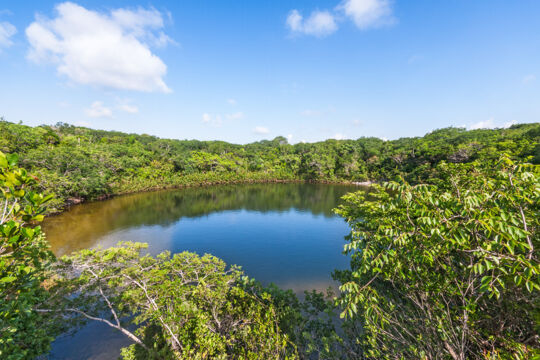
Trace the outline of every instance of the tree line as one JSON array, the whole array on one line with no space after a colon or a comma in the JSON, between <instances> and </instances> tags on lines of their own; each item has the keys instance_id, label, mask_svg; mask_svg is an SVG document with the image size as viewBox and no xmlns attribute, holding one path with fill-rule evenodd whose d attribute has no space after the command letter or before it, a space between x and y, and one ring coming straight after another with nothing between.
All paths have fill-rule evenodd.
<instances>
[{"instance_id":1,"label":"tree line","mask_svg":"<svg viewBox=\"0 0 540 360\"><path fill-rule=\"evenodd\" d=\"M469 131L454 128L439 130L420 138L381 142L378 155L354 158L355 165L339 155L344 148L357 155L371 139L290 145L280 139L241 146L217 142L176 141L64 126L34 128L1 122L10 132L1 131L2 148L17 145L18 155L0 153L0 357L8 359L32 359L47 352L54 338L89 321L98 321L115 328L134 342L122 351L123 359L386 359L407 358L430 359L534 359L540 355L540 268L539 247L540 205L539 124L518 125L509 129ZM54 209L76 194L88 199L129 190L128 183L152 187L190 185L156 177L148 183L136 165L130 175L123 173L129 155L113 156L112 149L138 149L142 157L133 159L147 169L154 162L172 165L171 157L160 158L153 145L174 143L185 164L204 160L204 169L171 168L163 173L187 181L213 182L275 180L286 159L297 159L300 164L324 158L330 172L316 177L303 166L280 173L289 179L328 181L372 179L381 180L368 193L361 191L346 194L345 203L336 210L352 227L343 250L351 256L350 268L332 275L341 285L339 294L308 292L302 301L292 291L263 286L212 255L199 256L191 253L144 255L145 244L125 242L108 249L88 249L57 259L51 252L39 224L50 205ZM68 192L69 182L87 181L87 189L100 177L106 179L103 189L92 193ZM365 169L365 177L337 174L348 165ZM73 164L83 160L101 167L83 167L78 173ZM46 167L42 156L69 167ZM249 159L259 157L261 168L248 169ZM127 141L115 144L107 141L116 136ZM372 167L368 159L375 157L379 167ZM47 135L30 141L34 132ZM106 174L113 162L120 166ZM187 144L197 144L203 147L193 150Z\"/></svg>"},{"instance_id":2,"label":"tree line","mask_svg":"<svg viewBox=\"0 0 540 360\"><path fill-rule=\"evenodd\" d=\"M0 125L0 152L19 154L20 165L39 178L39 189L43 192L55 192L55 199L49 206L50 210L59 209L66 204L107 197L111 195L153 189L215 183L258 182L282 180L317 181L382 181L394 179L401 176L412 184L437 177L437 166L440 162L459 163L494 160L504 152L515 159L525 159L535 164L540 163L540 124L521 124L505 129L467 131L461 128L448 128L434 131L424 136L387 141L371 137L354 140L327 140L322 142L289 144L283 136L244 145L215 141L180 140L162 139L148 135L125 134L120 132L97 130L61 123L51 126L30 127L1 120Z\"/></svg>"}]
</instances>

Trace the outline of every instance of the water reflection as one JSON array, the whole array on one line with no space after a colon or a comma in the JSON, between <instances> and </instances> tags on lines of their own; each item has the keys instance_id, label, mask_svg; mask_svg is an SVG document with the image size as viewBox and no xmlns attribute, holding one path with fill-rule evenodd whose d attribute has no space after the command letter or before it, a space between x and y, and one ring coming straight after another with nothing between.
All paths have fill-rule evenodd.
<instances>
[{"instance_id":1,"label":"water reflection","mask_svg":"<svg viewBox=\"0 0 540 360\"><path fill-rule=\"evenodd\" d=\"M194 218L221 211L242 209L262 213L287 211L291 209L329 218L334 217L332 210L338 203L341 196L348 192L358 190L358 187L339 185L305 184L251 184L249 185L228 185L142 193L117 197L106 201L89 203L73 207L60 215L48 218L42 226L56 255L60 256L77 250L94 247L99 239L116 231L146 226L158 225L166 227L177 222L183 218Z\"/></svg>"},{"instance_id":2,"label":"water reflection","mask_svg":"<svg viewBox=\"0 0 540 360\"><path fill-rule=\"evenodd\" d=\"M257 184L196 188L146 193L124 196L105 201L76 206L64 213L46 220L43 227L55 253L60 255L84 248L99 246L107 247L115 245L119 241L136 241L149 243L149 252L155 254L166 249L172 252L193 251L201 254L210 253L223 259L229 264L239 264L248 275L266 284L273 282L282 287L292 289L298 293L312 289L323 290L333 284L330 274L334 269L347 267L349 261L341 252L344 242L343 238L349 230L344 220L334 215L331 210L336 207L345 193L358 190L358 187L335 185L297 184ZM126 338L101 324L90 324L71 337L64 337L55 341L48 359L118 359L120 348L129 344Z\"/></svg>"}]
</instances>

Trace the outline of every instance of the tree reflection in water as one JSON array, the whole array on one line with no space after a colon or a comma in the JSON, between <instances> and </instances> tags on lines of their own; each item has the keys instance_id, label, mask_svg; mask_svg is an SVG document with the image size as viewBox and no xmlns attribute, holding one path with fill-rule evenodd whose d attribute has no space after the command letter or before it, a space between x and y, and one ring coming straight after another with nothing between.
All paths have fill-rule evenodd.
<instances>
[{"instance_id":1,"label":"tree reflection in water","mask_svg":"<svg viewBox=\"0 0 540 360\"><path fill-rule=\"evenodd\" d=\"M348 258L341 254L345 242L343 238L350 230L343 219L333 214L332 210L340 203L340 198L346 193L361 189L352 186L317 184L251 184L194 188L127 195L104 201L75 206L65 213L46 219L43 226L54 252L58 255L66 254L79 249L97 246L111 246L122 240L149 242L149 251L155 253L165 250L180 252L185 250L216 255L228 263L242 266L247 274L266 284L273 282L283 288L290 288L298 294L311 289L323 290L332 285L331 272L335 269L348 267ZM77 358L82 351L91 359L114 359L118 357L120 347L128 345L130 341L102 324L88 324L71 337L65 337L55 340L50 359L66 359Z\"/></svg>"}]
</instances>

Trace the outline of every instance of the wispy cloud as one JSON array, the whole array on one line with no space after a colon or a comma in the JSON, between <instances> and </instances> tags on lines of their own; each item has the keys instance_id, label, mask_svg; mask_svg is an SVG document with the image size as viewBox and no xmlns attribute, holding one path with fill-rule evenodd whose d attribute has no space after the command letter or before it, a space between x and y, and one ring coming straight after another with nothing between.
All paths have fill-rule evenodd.
<instances>
[{"instance_id":1,"label":"wispy cloud","mask_svg":"<svg viewBox=\"0 0 540 360\"><path fill-rule=\"evenodd\" d=\"M10 47L13 43L11 39L12 36L16 34L17 30L16 30L15 26L8 22L0 22L0 49Z\"/></svg>"},{"instance_id":2,"label":"wispy cloud","mask_svg":"<svg viewBox=\"0 0 540 360\"><path fill-rule=\"evenodd\" d=\"M227 101L230 105L234 105L233 106L237 104L237 101L235 99L231 98L227 99Z\"/></svg>"},{"instance_id":3,"label":"wispy cloud","mask_svg":"<svg viewBox=\"0 0 540 360\"><path fill-rule=\"evenodd\" d=\"M201 119L203 123L212 125L217 126L221 126L223 123L224 118L227 120L236 120L243 119L244 117L244 113L240 111L235 113L225 114L223 117L221 114L217 114L203 113Z\"/></svg>"},{"instance_id":4,"label":"wispy cloud","mask_svg":"<svg viewBox=\"0 0 540 360\"><path fill-rule=\"evenodd\" d=\"M288 27L292 33L300 33L322 37L329 35L336 31L338 28L334 15L327 11L321 11L317 10L313 11L309 17L304 19L304 17L300 14L298 10L294 9L289 14L286 22Z\"/></svg>"},{"instance_id":5,"label":"wispy cloud","mask_svg":"<svg viewBox=\"0 0 540 360\"><path fill-rule=\"evenodd\" d=\"M119 98L115 101L117 102L116 107L117 109L127 113L134 114L139 112L139 107L133 104L132 105L132 100L128 98Z\"/></svg>"},{"instance_id":6,"label":"wispy cloud","mask_svg":"<svg viewBox=\"0 0 540 360\"><path fill-rule=\"evenodd\" d=\"M203 123L215 126L221 126L223 122L221 115L214 115L207 113L203 113L201 119L201 120Z\"/></svg>"},{"instance_id":7,"label":"wispy cloud","mask_svg":"<svg viewBox=\"0 0 540 360\"><path fill-rule=\"evenodd\" d=\"M393 14L392 5L390 0L344 0L331 10L315 10L311 12L310 16L306 18L296 9L291 10L288 15L286 21L286 25L292 34L303 34L321 37L327 36L338 30L338 22L349 19L352 20L358 29L364 30L393 24L395 21Z\"/></svg>"},{"instance_id":8,"label":"wispy cloud","mask_svg":"<svg viewBox=\"0 0 540 360\"><path fill-rule=\"evenodd\" d=\"M118 109L128 113L134 114L139 112L139 108L137 106L129 104L120 104L122 105L118 105Z\"/></svg>"},{"instance_id":9,"label":"wispy cloud","mask_svg":"<svg viewBox=\"0 0 540 360\"><path fill-rule=\"evenodd\" d=\"M492 118L482 121L480 121L469 126L468 127L469 130L483 129L494 128L495 126L494 119Z\"/></svg>"},{"instance_id":10,"label":"wispy cloud","mask_svg":"<svg viewBox=\"0 0 540 360\"><path fill-rule=\"evenodd\" d=\"M148 9L138 8L134 10L126 9L118 9L107 12L92 11L71 2L64 2L55 7L55 18L48 19L40 15L26 28L26 34L30 43L29 58L37 62L50 62L56 65L59 73L75 83L118 89L152 92L152 91L167 92L171 91L164 81L167 68L163 61L150 50L150 46L164 46L171 41L161 30L164 26L162 14L153 8Z\"/></svg>"},{"instance_id":11,"label":"wispy cloud","mask_svg":"<svg viewBox=\"0 0 540 360\"><path fill-rule=\"evenodd\" d=\"M494 118L491 118L484 121L479 121L481 122L474 123L466 127L470 130L484 129L503 128L508 128L515 124L517 124L517 121L515 120L508 121L503 123L504 124L499 125L495 122Z\"/></svg>"},{"instance_id":12,"label":"wispy cloud","mask_svg":"<svg viewBox=\"0 0 540 360\"><path fill-rule=\"evenodd\" d=\"M112 118L113 116L112 110L108 107L106 107L102 101L94 101L91 105L90 107L85 109L85 112L88 117L97 118Z\"/></svg>"},{"instance_id":13,"label":"wispy cloud","mask_svg":"<svg viewBox=\"0 0 540 360\"><path fill-rule=\"evenodd\" d=\"M389 0L345 0L337 7L337 11L341 11L352 20L359 29L365 29L383 26L392 24L395 21L393 15L392 7Z\"/></svg>"},{"instance_id":14,"label":"wispy cloud","mask_svg":"<svg viewBox=\"0 0 540 360\"><path fill-rule=\"evenodd\" d=\"M253 133L257 134L262 135L270 133L270 130L268 128L261 126L257 126L253 129Z\"/></svg>"},{"instance_id":15,"label":"wispy cloud","mask_svg":"<svg viewBox=\"0 0 540 360\"><path fill-rule=\"evenodd\" d=\"M510 120L512 121L505 122L502 127L506 129L507 128L509 128L514 125L518 123L517 122L516 120Z\"/></svg>"}]
</instances>

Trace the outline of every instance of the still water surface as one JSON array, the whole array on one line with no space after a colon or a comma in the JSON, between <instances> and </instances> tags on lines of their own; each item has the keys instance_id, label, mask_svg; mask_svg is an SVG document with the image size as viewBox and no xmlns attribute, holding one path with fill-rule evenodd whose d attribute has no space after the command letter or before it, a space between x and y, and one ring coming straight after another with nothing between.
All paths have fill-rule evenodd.
<instances>
[{"instance_id":1,"label":"still water surface","mask_svg":"<svg viewBox=\"0 0 540 360\"><path fill-rule=\"evenodd\" d=\"M289 288L298 293L313 289L323 290L334 285L330 275L333 270L347 267L348 259L341 253L344 243L344 237L349 231L345 221L331 212L340 202L341 196L351 191L358 191L358 187L339 185L305 184L256 184L250 185L217 186L145 193L123 196L109 200L76 206L61 215L48 218L42 226L57 257L85 248L114 246L118 241L135 241L149 243L149 253L156 254L164 250L173 252L192 251L201 254L210 253L223 259L228 263L240 265L247 274L266 284L272 282L284 288ZM90 324L71 336L62 337L54 342L49 359L117 359L120 348L129 344L123 336L100 324Z\"/></svg>"}]
</instances>

